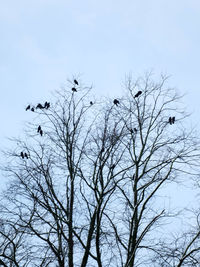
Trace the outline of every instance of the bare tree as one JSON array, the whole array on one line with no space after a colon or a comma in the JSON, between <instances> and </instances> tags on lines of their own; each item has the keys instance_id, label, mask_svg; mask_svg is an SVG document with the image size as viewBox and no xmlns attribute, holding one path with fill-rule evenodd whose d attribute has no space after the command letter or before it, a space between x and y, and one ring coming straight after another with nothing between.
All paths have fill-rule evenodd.
<instances>
[{"instance_id":1,"label":"bare tree","mask_svg":"<svg viewBox=\"0 0 200 267\"><path fill-rule=\"evenodd\" d=\"M88 266L119 266L123 267L144 266L154 263L158 266L191 266L192 262L198 262L199 252L198 238L200 229L191 233L178 243L174 241L174 246L184 246L180 253L173 253L173 249L159 236L155 235L170 212L163 207L158 195L162 188L173 182L180 182L180 176L196 176L199 159L199 142L194 133L183 124L187 116L181 108L180 99L175 90L167 86L167 77L161 76L160 81L154 82L149 74L145 76L135 81L129 77L126 82L126 94L121 98L117 99L117 105L109 99L102 103L91 101L90 88L80 86L72 90L63 89L56 93L56 101L46 108L37 109L35 121L27 125L26 137L20 140L12 139L17 147L6 154L10 160L4 170L11 180L9 187L3 195L1 206L2 219L7 230L0 230L0 236L2 243L0 257L5 266L57 266L61 267ZM175 265L168 259L176 258ZM21 153L26 153L27 157L22 157Z\"/></svg>"}]
</instances>

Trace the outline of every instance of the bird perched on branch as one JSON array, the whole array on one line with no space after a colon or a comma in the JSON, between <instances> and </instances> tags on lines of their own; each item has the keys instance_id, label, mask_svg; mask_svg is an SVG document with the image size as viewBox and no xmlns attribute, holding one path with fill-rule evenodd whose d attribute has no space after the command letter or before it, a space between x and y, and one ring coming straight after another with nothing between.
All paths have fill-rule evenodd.
<instances>
[{"instance_id":1,"label":"bird perched on branch","mask_svg":"<svg viewBox=\"0 0 200 267\"><path fill-rule=\"evenodd\" d=\"M39 125L37 130L38 134L41 130L41 126Z\"/></svg>"},{"instance_id":2,"label":"bird perched on branch","mask_svg":"<svg viewBox=\"0 0 200 267\"><path fill-rule=\"evenodd\" d=\"M135 97L134 95L135 98L140 96L142 93L142 91L138 91L136 95L135 93Z\"/></svg>"},{"instance_id":3,"label":"bird perched on branch","mask_svg":"<svg viewBox=\"0 0 200 267\"><path fill-rule=\"evenodd\" d=\"M43 131L41 129L39 132L41 136L43 135Z\"/></svg>"},{"instance_id":4,"label":"bird perched on branch","mask_svg":"<svg viewBox=\"0 0 200 267\"><path fill-rule=\"evenodd\" d=\"M31 110L33 113L35 109L34 108L33 106L31 109Z\"/></svg>"},{"instance_id":5,"label":"bird perched on branch","mask_svg":"<svg viewBox=\"0 0 200 267\"><path fill-rule=\"evenodd\" d=\"M74 78L74 83L77 85L79 85L78 81L75 79Z\"/></svg>"},{"instance_id":6,"label":"bird perched on branch","mask_svg":"<svg viewBox=\"0 0 200 267\"><path fill-rule=\"evenodd\" d=\"M71 90L74 92L77 92L77 90L74 86Z\"/></svg>"},{"instance_id":7,"label":"bird perched on branch","mask_svg":"<svg viewBox=\"0 0 200 267\"><path fill-rule=\"evenodd\" d=\"M26 108L26 111L30 109L30 105L29 104Z\"/></svg>"},{"instance_id":8,"label":"bird perched on branch","mask_svg":"<svg viewBox=\"0 0 200 267\"><path fill-rule=\"evenodd\" d=\"M114 98L113 103L118 106L119 102L116 98L115 100Z\"/></svg>"},{"instance_id":9,"label":"bird perched on branch","mask_svg":"<svg viewBox=\"0 0 200 267\"><path fill-rule=\"evenodd\" d=\"M47 102L47 100L44 104L44 108L48 109L50 106L50 102Z\"/></svg>"},{"instance_id":10,"label":"bird perched on branch","mask_svg":"<svg viewBox=\"0 0 200 267\"><path fill-rule=\"evenodd\" d=\"M38 109L44 109L44 105L43 107L39 102L38 105L37 104L36 109L40 108Z\"/></svg>"},{"instance_id":11,"label":"bird perched on branch","mask_svg":"<svg viewBox=\"0 0 200 267\"><path fill-rule=\"evenodd\" d=\"M94 102L90 101L90 105L93 105L93 103Z\"/></svg>"},{"instance_id":12,"label":"bird perched on branch","mask_svg":"<svg viewBox=\"0 0 200 267\"><path fill-rule=\"evenodd\" d=\"M169 117L169 120L168 121L170 125L174 124L175 122L175 117Z\"/></svg>"},{"instance_id":13,"label":"bird perched on branch","mask_svg":"<svg viewBox=\"0 0 200 267\"><path fill-rule=\"evenodd\" d=\"M28 156L26 152L24 154L24 158L25 156L28 160Z\"/></svg>"},{"instance_id":14,"label":"bird perched on branch","mask_svg":"<svg viewBox=\"0 0 200 267\"><path fill-rule=\"evenodd\" d=\"M22 152L21 151L20 155L24 160L24 153Z\"/></svg>"}]
</instances>

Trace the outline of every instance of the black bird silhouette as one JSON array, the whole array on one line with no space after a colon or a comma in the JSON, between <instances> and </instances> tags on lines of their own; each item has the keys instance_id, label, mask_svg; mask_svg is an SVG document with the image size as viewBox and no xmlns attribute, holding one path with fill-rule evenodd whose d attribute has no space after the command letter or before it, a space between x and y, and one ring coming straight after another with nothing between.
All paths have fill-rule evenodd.
<instances>
[{"instance_id":1,"label":"black bird silhouette","mask_svg":"<svg viewBox=\"0 0 200 267\"><path fill-rule=\"evenodd\" d=\"M135 93L135 97L134 95L135 98L142 94L142 91L138 91L136 95Z\"/></svg>"},{"instance_id":2,"label":"black bird silhouette","mask_svg":"<svg viewBox=\"0 0 200 267\"><path fill-rule=\"evenodd\" d=\"M43 107L39 102L38 105L37 104L36 109L40 108L38 109L44 109L44 105Z\"/></svg>"},{"instance_id":3,"label":"black bird silhouette","mask_svg":"<svg viewBox=\"0 0 200 267\"><path fill-rule=\"evenodd\" d=\"M39 132L41 136L43 135L43 131L41 129Z\"/></svg>"},{"instance_id":4,"label":"black bird silhouette","mask_svg":"<svg viewBox=\"0 0 200 267\"><path fill-rule=\"evenodd\" d=\"M30 109L30 105L29 104L26 108L26 111Z\"/></svg>"},{"instance_id":5,"label":"black bird silhouette","mask_svg":"<svg viewBox=\"0 0 200 267\"><path fill-rule=\"evenodd\" d=\"M78 81L75 79L74 78L74 83L77 85L79 85Z\"/></svg>"},{"instance_id":6,"label":"black bird silhouette","mask_svg":"<svg viewBox=\"0 0 200 267\"><path fill-rule=\"evenodd\" d=\"M101 154L102 153L105 151L104 146L101 150Z\"/></svg>"},{"instance_id":7,"label":"black bird silhouette","mask_svg":"<svg viewBox=\"0 0 200 267\"><path fill-rule=\"evenodd\" d=\"M20 155L24 160L24 155L22 151L20 154Z\"/></svg>"},{"instance_id":8,"label":"black bird silhouette","mask_svg":"<svg viewBox=\"0 0 200 267\"><path fill-rule=\"evenodd\" d=\"M94 102L90 101L90 105L93 105L93 103Z\"/></svg>"},{"instance_id":9,"label":"black bird silhouette","mask_svg":"<svg viewBox=\"0 0 200 267\"><path fill-rule=\"evenodd\" d=\"M110 168L110 169L114 169L116 166L114 163Z\"/></svg>"},{"instance_id":10,"label":"black bird silhouette","mask_svg":"<svg viewBox=\"0 0 200 267\"><path fill-rule=\"evenodd\" d=\"M41 130L41 126L39 125L37 130L38 134Z\"/></svg>"},{"instance_id":11,"label":"black bird silhouette","mask_svg":"<svg viewBox=\"0 0 200 267\"><path fill-rule=\"evenodd\" d=\"M173 125L175 122L175 117L173 117L171 119Z\"/></svg>"},{"instance_id":12,"label":"black bird silhouette","mask_svg":"<svg viewBox=\"0 0 200 267\"><path fill-rule=\"evenodd\" d=\"M168 121L171 126L172 124L172 116L171 118L170 116Z\"/></svg>"},{"instance_id":13,"label":"black bird silhouette","mask_svg":"<svg viewBox=\"0 0 200 267\"><path fill-rule=\"evenodd\" d=\"M74 92L77 92L76 88L74 86L71 90Z\"/></svg>"},{"instance_id":14,"label":"black bird silhouette","mask_svg":"<svg viewBox=\"0 0 200 267\"><path fill-rule=\"evenodd\" d=\"M133 133L133 129L131 127L130 132L132 135Z\"/></svg>"},{"instance_id":15,"label":"black bird silhouette","mask_svg":"<svg viewBox=\"0 0 200 267\"><path fill-rule=\"evenodd\" d=\"M46 106L47 110L50 106L50 102L48 102Z\"/></svg>"},{"instance_id":16,"label":"black bird silhouette","mask_svg":"<svg viewBox=\"0 0 200 267\"><path fill-rule=\"evenodd\" d=\"M137 133L137 128L134 128L135 133Z\"/></svg>"},{"instance_id":17,"label":"black bird silhouette","mask_svg":"<svg viewBox=\"0 0 200 267\"><path fill-rule=\"evenodd\" d=\"M118 106L119 102L116 98L115 100L114 98L113 103Z\"/></svg>"},{"instance_id":18,"label":"black bird silhouette","mask_svg":"<svg viewBox=\"0 0 200 267\"><path fill-rule=\"evenodd\" d=\"M47 103L47 100L44 104L44 107L47 108L48 101Z\"/></svg>"},{"instance_id":19,"label":"black bird silhouette","mask_svg":"<svg viewBox=\"0 0 200 267\"><path fill-rule=\"evenodd\" d=\"M31 109L31 110L33 113L35 109L34 108L33 106Z\"/></svg>"},{"instance_id":20,"label":"black bird silhouette","mask_svg":"<svg viewBox=\"0 0 200 267\"><path fill-rule=\"evenodd\" d=\"M26 152L25 151L24 155L28 160L28 156Z\"/></svg>"}]
</instances>

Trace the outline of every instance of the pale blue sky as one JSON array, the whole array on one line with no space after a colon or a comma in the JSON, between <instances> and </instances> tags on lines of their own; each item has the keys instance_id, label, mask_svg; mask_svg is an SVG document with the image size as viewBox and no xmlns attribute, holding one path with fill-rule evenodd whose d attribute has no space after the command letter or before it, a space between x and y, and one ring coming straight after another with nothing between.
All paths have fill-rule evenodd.
<instances>
[{"instance_id":1,"label":"pale blue sky","mask_svg":"<svg viewBox=\"0 0 200 267\"><path fill-rule=\"evenodd\" d=\"M93 0L27 0L8 0L0 2L0 97L1 101L0 110L1 131L0 136L0 145L5 144L5 137L19 135L22 129L24 120L29 120L31 115L23 110L29 102L45 101L50 96L50 92L57 88L74 74L80 74L83 82L94 85L94 94L119 95L122 87L122 82L126 73L132 72L134 76L142 75L146 70L153 69L155 73L163 72L172 75L171 85L177 87L180 91L188 93L185 102L189 109L194 111L193 118L197 118L200 111L199 99L200 95L199 87L200 83L199 67L200 61L200 0L103 0L99 1Z\"/></svg>"}]
</instances>

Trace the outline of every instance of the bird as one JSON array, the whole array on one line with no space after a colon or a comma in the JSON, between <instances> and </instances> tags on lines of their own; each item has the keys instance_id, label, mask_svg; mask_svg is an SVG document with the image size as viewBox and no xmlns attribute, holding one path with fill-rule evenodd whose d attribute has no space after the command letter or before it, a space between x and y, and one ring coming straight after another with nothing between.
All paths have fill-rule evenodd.
<instances>
[{"instance_id":1,"label":"bird","mask_svg":"<svg viewBox=\"0 0 200 267\"><path fill-rule=\"evenodd\" d=\"M28 156L26 152L25 151L24 155L28 160Z\"/></svg>"},{"instance_id":2,"label":"bird","mask_svg":"<svg viewBox=\"0 0 200 267\"><path fill-rule=\"evenodd\" d=\"M38 134L41 130L41 126L39 125L37 130Z\"/></svg>"},{"instance_id":3,"label":"bird","mask_svg":"<svg viewBox=\"0 0 200 267\"><path fill-rule=\"evenodd\" d=\"M135 98L142 94L142 91L138 91L136 95L135 93L135 97L134 95Z\"/></svg>"},{"instance_id":4,"label":"bird","mask_svg":"<svg viewBox=\"0 0 200 267\"><path fill-rule=\"evenodd\" d=\"M137 128L134 128L135 133L137 133Z\"/></svg>"},{"instance_id":5,"label":"bird","mask_svg":"<svg viewBox=\"0 0 200 267\"><path fill-rule=\"evenodd\" d=\"M114 169L116 166L114 163L110 168L110 169Z\"/></svg>"},{"instance_id":6,"label":"bird","mask_svg":"<svg viewBox=\"0 0 200 267\"><path fill-rule=\"evenodd\" d=\"M171 118L170 116L168 121L171 126L172 124L172 116Z\"/></svg>"},{"instance_id":7,"label":"bird","mask_svg":"<svg viewBox=\"0 0 200 267\"><path fill-rule=\"evenodd\" d=\"M175 117L173 117L171 119L173 125L175 122Z\"/></svg>"},{"instance_id":8,"label":"bird","mask_svg":"<svg viewBox=\"0 0 200 267\"><path fill-rule=\"evenodd\" d=\"M50 102L47 102L47 100L44 104L44 108L48 109L50 106Z\"/></svg>"},{"instance_id":9,"label":"bird","mask_svg":"<svg viewBox=\"0 0 200 267\"><path fill-rule=\"evenodd\" d=\"M74 83L77 85L79 85L78 81L75 79L74 78Z\"/></svg>"},{"instance_id":10,"label":"bird","mask_svg":"<svg viewBox=\"0 0 200 267\"><path fill-rule=\"evenodd\" d=\"M22 151L20 154L20 155L24 160L24 155Z\"/></svg>"},{"instance_id":11,"label":"bird","mask_svg":"<svg viewBox=\"0 0 200 267\"><path fill-rule=\"evenodd\" d=\"M90 101L90 105L93 105L93 103L94 102Z\"/></svg>"},{"instance_id":12,"label":"bird","mask_svg":"<svg viewBox=\"0 0 200 267\"><path fill-rule=\"evenodd\" d=\"M39 103L38 104L36 107L36 109L40 108L38 109L43 109L45 107L43 106Z\"/></svg>"},{"instance_id":13,"label":"bird","mask_svg":"<svg viewBox=\"0 0 200 267\"><path fill-rule=\"evenodd\" d=\"M131 129L133 128L129 129L131 134L133 134L133 129Z\"/></svg>"},{"instance_id":14,"label":"bird","mask_svg":"<svg viewBox=\"0 0 200 267\"><path fill-rule=\"evenodd\" d=\"M40 132L39 132L41 136L43 135L43 131L41 129Z\"/></svg>"},{"instance_id":15,"label":"bird","mask_svg":"<svg viewBox=\"0 0 200 267\"><path fill-rule=\"evenodd\" d=\"M26 108L26 111L30 109L30 105L29 104Z\"/></svg>"},{"instance_id":16,"label":"bird","mask_svg":"<svg viewBox=\"0 0 200 267\"><path fill-rule=\"evenodd\" d=\"M115 100L114 98L113 103L118 106L119 102L116 98Z\"/></svg>"},{"instance_id":17,"label":"bird","mask_svg":"<svg viewBox=\"0 0 200 267\"><path fill-rule=\"evenodd\" d=\"M101 152L102 154L105 150L104 147L102 147Z\"/></svg>"},{"instance_id":18,"label":"bird","mask_svg":"<svg viewBox=\"0 0 200 267\"><path fill-rule=\"evenodd\" d=\"M31 109L31 110L33 113L35 109L34 108L33 106Z\"/></svg>"},{"instance_id":19,"label":"bird","mask_svg":"<svg viewBox=\"0 0 200 267\"><path fill-rule=\"evenodd\" d=\"M71 90L74 92L77 92L77 90L74 86Z\"/></svg>"}]
</instances>

